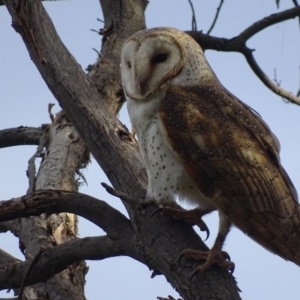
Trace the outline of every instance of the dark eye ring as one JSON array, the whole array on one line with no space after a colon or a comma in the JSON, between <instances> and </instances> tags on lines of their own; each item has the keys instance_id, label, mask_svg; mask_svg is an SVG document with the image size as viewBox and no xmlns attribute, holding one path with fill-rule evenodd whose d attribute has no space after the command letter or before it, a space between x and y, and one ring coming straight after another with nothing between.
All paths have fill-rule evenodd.
<instances>
[{"instance_id":1,"label":"dark eye ring","mask_svg":"<svg viewBox=\"0 0 300 300\"><path fill-rule=\"evenodd\" d=\"M127 66L130 70L131 68L131 62L129 60L127 63Z\"/></svg>"},{"instance_id":2,"label":"dark eye ring","mask_svg":"<svg viewBox=\"0 0 300 300\"><path fill-rule=\"evenodd\" d=\"M161 63L167 60L168 56L168 54L166 53L161 53L159 54L154 57L153 56L152 62L157 64L160 63Z\"/></svg>"}]
</instances>

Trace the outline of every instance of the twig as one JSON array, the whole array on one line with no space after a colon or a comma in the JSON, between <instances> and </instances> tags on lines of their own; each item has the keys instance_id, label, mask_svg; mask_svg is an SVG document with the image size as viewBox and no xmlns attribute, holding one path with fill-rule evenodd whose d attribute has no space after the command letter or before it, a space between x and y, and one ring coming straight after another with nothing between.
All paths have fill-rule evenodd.
<instances>
[{"instance_id":1,"label":"twig","mask_svg":"<svg viewBox=\"0 0 300 300\"><path fill-rule=\"evenodd\" d=\"M173 296L169 295L168 294L168 298L162 297L157 297L158 300L176 300ZM179 300L184 300L182 298L178 298L180 299L176 299Z\"/></svg>"},{"instance_id":2,"label":"twig","mask_svg":"<svg viewBox=\"0 0 300 300\"><path fill-rule=\"evenodd\" d=\"M277 71L275 67L274 69L274 77L273 81L275 82L278 87L280 87L281 83L281 80L278 80L277 75ZM282 99L285 103L289 103L290 102L283 97L281 97Z\"/></svg>"},{"instance_id":3,"label":"twig","mask_svg":"<svg viewBox=\"0 0 300 300\"><path fill-rule=\"evenodd\" d=\"M207 35L209 35L213 29L216 23L219 16L220 11L224 2L224 0L221 0L216 12L216 14L212 23L208 31L207 30Z\"/></svg>"},{"instance_id":4,"label":"twig","mask_svg":"<svg viewBox=\"0 0 300 300\"><path fill-rule=\"evenodd\" d=\"M55 107L55 104L53 103L49 103L48 106L48 110L49 116L53 124L54 122L55 124L55 119L53 114L52 113L52 109L54 105Z\"/></svg>"},{"instance_id":5,"label":"twig","mask_svg":"<svg viewBox=\"0 0 300 300\"><path fill-rule=\"evenodd\" d=\"M274 80L273 78L274 81L277 85L278 86L280 87L281 83L281 80L278 80L277 75L277 71L275 67L274 70Z\"/></svg>"},{"instance_id":6,"label":"twig","mask_svg":"<svg viewBox=\"0 0 300 300\"><path fill-rule=\"evenodd\" d=\"M114 196L119 198L127 203L132 207L133 207L137 206L137 202L128 195L120 191L114 189L114 188L103 182L100 184L105 188L108 193Z\"/></svg>"},{"instance_id":7,"label":"twig","mask_svg":"<svg viewBox=\"0 0 300 300\"><path fill-rule=\"evenodd\" d=\"M28 160L28 168L26 172L27 177L29 182L28 187L26 194L29 194L34 191L35 184L36 180L36 171L35 160L37 156L38 158L38 151L36 151L32 157Z\"/></svg>"},{"instance_id":8,"label":"twig","mask_svg":"<svg viewBox=\"0 0 300 300\"><path fill-rule=\"evenodd\" d=\"M191 31L186 33L190 34L201 46L202 44L204 49L211 49L219 51L234 52L238 52L244 55L250 67L260 80L271 90L278 95L282 97L295 104L300 105L300 98L295 95L276 85L262 70L257 63L252 53L253 50L249 49L246 45L247 40L257 33L270 26L280 22L294 18L300 16L300 6L295 7L276 14L273 14L258 21L253 24L246 29L237 36L233 38L229 39L223 38L219 38L203 34L202 32L195 32Z\"/></svg>"},{"instance_id":9,"label":"twig","mask_svg":"<svg viewBox=\"0 0 300 300\"><path fill-rule=\"evenodd\" d=\"M101 54L97 49L93 48L91 49L93 50L97 53L98 57L101 57Z\"/></svg>"},{"instance_id":10,"label":"twig","mask_svg":"<svg viewBox=\"0 0 300 300\"><path fill-rule=\"evenodd\" d=\"M251 50L247 48L243 51L240 53L243 53L249 65L254 72L268 88L278 95L286 99L295 104L296 104L300 105L300 99L296 96L290 92L287 91L276 84L265 74L256 61L253 55Z\"/></svg>"},{"instance_id":11,"label":"twig","mask_svg":"<svg viewBox=\"0 0 300 300\"><path fill-rule=\"evenodd\" d=\"M192 11L192 29L193 31L197 31L197 23L196 19L195 12L193 4L191 0L188 0L189 3Z\"/></svg>"},{"instance_id":12,"label":"twig","mask_svg":"<svg viewBox=\"0 0 300 300\"><path fill-rule=\"evenodd\" d=\"M31 271L36 264L38 260L41 255L45 250L45 249L42 245L39 251L35 256L32 261L23 279L20 290L18 299L21 300L22 300L23 291L25 287L26 282L29 276Z\"/></svg>"},{"instance_id":13,"label":"twig","mask_svg":"<svg viewBox=\"0 0 300 300\"><path fill-rule=\"evenodd\" d=\"M250 38L257 33L270 26L280 22L284 21L300 16L300 6L298 6L293 8L274 14L273 14L258 21L253 24L241 33L238 36L241 42L245 42Z\"/></svg>"},{"instance_id":14,"label":"twig","mask_svg":"<svg viewBox=\"0 0 300 300\"><path fill-rule=\"evenodd\" d=\"M29 186L27 190L27 194L29 194L34 191L34 189L36 181L36 171L35 160L37 157L41 157L42 154L45 146L48 141L48 125L45 125L43 128L42 135L41 135L39 140L39 144L36 151L33 156L29 159L28 164L28 168L26 172L27 176L29 180Z\"/></svg>"},{"instance_id":15,"label":"twig","mask_svg":"<svg viewBox=\"0 0 300 300\"><path fill-rule=\"evenodd\" d=\"M298 1L296 0L292 0L292 1L296 7L299 6ZM298 17L299 23L299 28L300 26L300 16Z\"/></svg>"}]
</instances>

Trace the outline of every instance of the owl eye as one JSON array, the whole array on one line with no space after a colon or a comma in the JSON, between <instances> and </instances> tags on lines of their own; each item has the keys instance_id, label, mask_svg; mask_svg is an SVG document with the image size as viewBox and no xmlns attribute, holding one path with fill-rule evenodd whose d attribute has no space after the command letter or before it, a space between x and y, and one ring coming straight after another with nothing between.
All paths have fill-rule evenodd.
<instances>
[{"instance_id":1,"label":"owl eye","mask_svg":"<svg viewBox=\"0 0 300 300\"><path fill-rule=\"evenodd\" d=\"M156 64L161 63L167 60L168 56L168 54L166 53L163 53L159 54L153 57L152 62Z\"/></svg>"},{"instance_id":2,"label":"owl eye","mask_svg":"<svg viewBox=\"0 0 300 300\"><path fill-rule=\"evenodd\" d=\"M131 62L129 60L127 63L127 66L130 70L131 68Z\"/></svg>"}]
</instances>

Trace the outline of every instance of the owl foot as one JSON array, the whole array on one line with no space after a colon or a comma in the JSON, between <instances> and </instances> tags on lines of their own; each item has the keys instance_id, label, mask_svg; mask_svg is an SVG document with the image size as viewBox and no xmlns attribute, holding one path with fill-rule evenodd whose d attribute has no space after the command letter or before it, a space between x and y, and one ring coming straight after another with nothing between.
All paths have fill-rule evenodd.
<instances>
[{"instance_id":1,"label":"owl foot","mask_svg":"<svg viewBox=\"0 0 300 300\"><path fill-rule=\"evenodd\" d=\"M235 265L234 263L230 261L230 257L228 253L227 252L212 248L211 250L206 252L204 251L199 251L191 249L186 249L181 253L179 257L179 261L184 257L189 259L193 259L197 260L204 261L204 263L198 267L197 267L195 271L193 271L190 277L191 280L196 274L200 273L198 272L203 272L207 270L213 265L218 265L221 267L225 268L230 271L231 275L234 271Z\"/></svg>"},{"instance_id":2,"label":"owl foot","mask_svg":"<svg viewBox=\"0 0 300 300\"><path fill-rule=\"evenodd\" d=\"M164 206L159 208L155 211L154 211L153 215L159 211L161 211L163 214L168 215L172 217L176 220L183 221L191 225L197 225L200 229L201 231L205 231L207 236L205 240L209 239L210 233L210 232L206 224L201 218L204 215L212 211L213 210L202 210L198 208L190 210L186 210L181 207L175 203L171 203L173 207L169 206Z\"/></svg>"}]
</instances>

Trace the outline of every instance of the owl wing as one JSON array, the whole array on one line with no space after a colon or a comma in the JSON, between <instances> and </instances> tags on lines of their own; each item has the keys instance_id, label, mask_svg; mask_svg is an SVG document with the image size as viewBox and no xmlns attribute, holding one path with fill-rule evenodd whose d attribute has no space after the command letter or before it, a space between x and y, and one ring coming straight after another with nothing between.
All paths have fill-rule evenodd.
<instances>
[{"instance_id":1,"label":"owl wing","mask_svg":"<svg viewBox=\"0 0 300 300\"><path fill-rule=\"evenodd\" d=\"M259 115L229 92L218 82L214 82L203 87L173 87L168 89L160 107L160 113L161 121L166 132L166 142L172 151L179 159L201 192L212 200L216 206L224 212L238 228L271 251L291 261L291 252L299 251L300 244L299 221L297 213L297 193L290 179L280 163L279 156L279 144L277 139Z\"/></svg>"}]
</instances>

